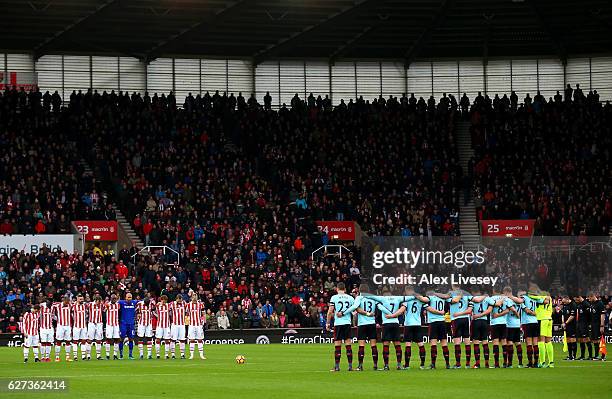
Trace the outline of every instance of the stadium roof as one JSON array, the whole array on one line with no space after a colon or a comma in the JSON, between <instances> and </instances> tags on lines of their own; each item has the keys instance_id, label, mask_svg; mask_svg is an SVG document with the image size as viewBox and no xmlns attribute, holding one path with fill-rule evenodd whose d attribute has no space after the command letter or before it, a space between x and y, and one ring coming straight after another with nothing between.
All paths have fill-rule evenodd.
<instances>
[{"instance_id":1,"label":"stadium roof","mask_svg":"<svg viewBox=\"0 0 612 399\"><path fill-rule=\"evenodd\" d=\"M148 61L163 56L231 57L252 58L257 63L270 59L287 58L320 58L332 60L351 58L397 59L409 63L416 59L526 56L549 55L562 59L579 54L599 54L612 52L612 0L275 0L1 0L4 21L0 24L1 50L31 52L37 58L47 54L101 54L134 56Z\"/></svg>"}]
</instances>

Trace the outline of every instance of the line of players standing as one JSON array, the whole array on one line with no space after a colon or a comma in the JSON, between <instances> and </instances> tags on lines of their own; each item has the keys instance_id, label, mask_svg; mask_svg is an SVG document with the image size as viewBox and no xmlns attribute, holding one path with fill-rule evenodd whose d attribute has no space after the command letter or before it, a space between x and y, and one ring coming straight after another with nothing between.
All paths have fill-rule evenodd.
<instances>
[{"instance_id":1,"label":"line of players standing","mask_svg":"<svg viewBox=\"0 0 612 399\"><path fill-rule=\"evenodd\" d=\"M80 293L72 301L69 296L64 296L60 302L47 301L33 306L23 316L20 326L24 339L23 349L24 363L28 361L29 353L31 349L36 362L50 362L52 346L55 342L55 361L59 363L62 346L65 347L66 361L78 360L78 351L80 347L82 360L91 360L91 348L95 346L97 359L102 360L102 347L105 347L106 360L123 358L123 345L126 339L129 345L129 358L133 360L133 341L137 337L140 359L146 357L151 360L153 342L155 342L156 358L160 358L163 343L165 358L175 358L176 345L179 345L181 358L185 358L185 346L186 342L185 325L188 325L187 338L190 344L190 358L193 359L196 345L201 359L205 359L203 345L205 317L204 305L198 298L197 294L192 294L189 302L184 301L182 296L178 295L175 301L168 302L168 298L163 294L156 304L150 296L140 300L133 300L131 293L127 293L124 300L119 300L117 294L112 294L107 302L101 296L96 294L92 301L86 302ZM153 318L157 319L154 338Z\"/></svg>"},{"instance_id":2,"label":"line of players standing","mask_svg":"<svg viewBox=\"0 0 612 399\"><path fill-rule=\"evenodd\" d=\"M562 300L563 305L561 310L562 320L562 327L565 332L568 350L568 357L564 360L599 360L599 345L601 337L604 333L604 329L606 312L605 305L593 293L586 298L579 296L572 298L568 296L564 296ZM581 352L579 357L577 357L578 343L580 346ZM586 349L588 349L588 358L586 355Z\"/></svg>"},{"instance_id":3,"label":"line of players standing","mask_svg":"<svg viewBox=\"0 0 612 399\"><path fill-rule=\"evenodd\" d=\"M389 350L392 343L395 350L398 370L409 369L412 352L412 343L417 343L421 369L425 368L426 353L423 340L421 313L425 314L429 329L428 333L431 346L431 363L428 368L435 369L439 343L441 347L447 368L451 368L448 348L446 315L448 307L451 324L451 333L454 346L455 362L454 368L461 368L461 343L465 344L465 368L481 368L481 345L485 368L512 367L515 349L519 368L523 368L523 348L521 340L521 330L526 343L527 361L526 368L554 367L554 350L552 342L552 302L550 297L520 292L515 296L509 286L491 296L479 294L470 295L455 288L448 294L435 293L425 296L416 294L401 296L378 296L363 294L354 298L346 293L344 283L338 283L337 294L331 298L327 318L327 327L334 326L335 363L332 371L339 371L342 344L344 343L349 367L351 371L353 358L351 340L352 311L357 313L358 371L363 370L366 341L370 343L374 368L378 370L378 350L375 312L379 310L382 314L383 370L389 370ZM404 315L404 362L402 366L402 349L400 337L400 315ZM494 364L490 366L490 342L493 347ZM367 292L367 285L361 285L360 292ZM471 365L472 348L475 362ZM500 364L500 349L504 362ZM599 325L591 331L600 331Z\"/></svg>"}]
</instances>

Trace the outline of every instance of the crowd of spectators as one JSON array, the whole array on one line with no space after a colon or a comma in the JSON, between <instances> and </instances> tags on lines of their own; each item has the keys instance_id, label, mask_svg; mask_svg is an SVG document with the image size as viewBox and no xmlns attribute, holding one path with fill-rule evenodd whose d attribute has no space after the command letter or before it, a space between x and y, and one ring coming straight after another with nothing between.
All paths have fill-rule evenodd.
<instances>
[{"instance_id":1,"label":"crowd of spectators","mask_svg":"<svg viewBox=\"0 0 612 399\"><path fill-rule=\"evenodd\" d=\"M612 130L612 106L609 101L602 105L596 90L585 95L578 85L573 89L569 84L563 94L559 92L548 100L538 92L533 98L527 95L522 103L518 103L518 96L513 91L510 97L493 97L478 95L471 109L472 137L476 153L471 169L477 201L477 212L480 219L536 219L535 234L548 236L557 235L608 235L612 221L612 172L611 166Z\"/></svg>"},{"instance_id":2,"label":"crowd of spectators","mask_svg":"<svg viewBox=\"0 0 612 399\"><path fill-rule=\"evenodd\" d=\"M115 219L110 200L115 202L147 244L169 246L181 256L179 266L173 253L147 253L133 257L139 249L126 247L117 253L90 250L83 255L43 250L37 254L12 253L0 255L0 329L5 329L27 304L49 296L103 293L128 290L141 298L147 293L175 297L195 290L206 303L210 328L241 328L279 326L321 326L323 313L336 282L345 281L356 287L361 274L357 247L339 257L329 254L311 259L311 252L331 239L317 232L314 220L355 220L369 236L458 236L458 201L463 177L458 162L454 136L459 107L454 97L444 95L438 102L407 96L351 101L332 107L328 98L294 98L289 105L273 111L268 95L261 106L256 99L217 93L186 97L182 107L177 107L175 96L86 91L71 94L68 106L61 107L56 95L7 91L0 97L0 138L6 149L0 174L0 208L2 223L0 233L65 232L72 219ZM472 110L475 138L483 154L474 168L475 185L497 193L499 181L477 166L503 151L494 142L513 148L509 139L488 134L501 126L543 126L542 119L566 118L561 110L526 119L527 105L502 111L478 97ZM591 152L588 160L596 163L607 156L602 124L610 120L610 110L580 105L580 112L600 115L600 122L588 122L600 130L586 134ZM552 182L551 191L562 193L563 197L581 195L605 186L605 179L598 183L590 171L582 172L587 162L574 161L574 171L587 188L571 195L563 182ZM601 203L575 205L577 210L609 210L609 202L598 208ZM496 164L486 166L505 178L509 172L502 164L498 170ZM507 208L500 194L496 205L485 203L485 207ZM525 153L533 163L536 149L530 149ZM86 173L82 159L86 159L93 173ZM519 129L527 144L533 138ZM541 139L549 138L550 131L546 129ZM574 111L574 102L564 106ZM595 138L604 139L592 147ZM558 152L563 148L551 143Z\"/></svg>"}]
</instances>

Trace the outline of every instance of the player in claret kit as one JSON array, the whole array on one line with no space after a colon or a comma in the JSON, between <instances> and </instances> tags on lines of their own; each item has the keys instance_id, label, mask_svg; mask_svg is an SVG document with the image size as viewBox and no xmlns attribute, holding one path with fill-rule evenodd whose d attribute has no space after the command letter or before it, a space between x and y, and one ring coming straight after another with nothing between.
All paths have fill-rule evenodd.
<instances>
[{"instance_id":1,"label":"player in claret kit","mask_svg":"<svg viewBox=\"0 0 612 399\"><path fill-rule=\"evenodd\" d=\"M47 299L46 302L41 303L39 312L40 316L39 321L41 353L41 362L50 362L50 356L51 350L54 340L53 317L53 313L52 309L53 303L52 299Z\"/></svg>"},{"instance_id":2,"label":"player in claret kit","mask_svg":"<svg viewBox=\"0 0 612 399\"><path fill-rule=\"evenodd\" d=\"M144 348L146 344L147 358L152 359L152 307L151 301L150 297L146 297L143 301L138 302L136 309L137 319L137 329L138 345L140 356L139 354L140 359L144 359Z\"/></svg>"},{"instance_id":3,"label":"player in claret kit","mask_svg":"<svg viewBox=\"0 0 612 399\"><path fill-rule=\"evenodd\" d=\"M175 349L178 342L181 354L181 359L185 359L185 340L186 336L185 331L185 303L181 294L176 297L175 301L170 303L169 309L172 317L171 323L171 334L172 344L170 349L172 359L175 359Z\"/></svg>"},{"instance_id":4,"label":"player in claret kit","mask_svg":"<svg viewBox=\"0 0 612 399\"><path fill-rule=\"evenodd\" d=\"M156 358L159 359L161 352L161 344L163 340L165 351L165 358L168 359L171 345L170 318L170 306L168 303L168 297L165 295L161 295L158 303L154 306L154 311L157 321L155 333L156 343L155 342Z\"/></svg>"},{"instance_id":5,"label":"player in claret kit","mask_svg":"<svg viewBox=\"0 0 612 399\"><path fill-rule=\"evenodd\" d=\"M133 361L133 353L135 329L136 307L138 301L132 299L132 294L128 291L125 295L125 300L119 300L118 302L120 306L120 337L119 348L120 358L123 359L123 348L125 340L127 337L129 349L129 359Z\"/></svg>"},{"instance_id":6,"label":"player in claret kit","mask_svg":"<svg viewBox=\"0 0 612 399\"><path fill-rule=\"evenodd\" d=\"M73 355L74 361L78 361L78 349L80 345L82 359L85 360L87 351L87 306L84 302L84 298L82 294L78 294L76 298L76 302L72 304L72 309L71 307L73 322L72 338L73 340Z\"/></svg>"},{"instance_id":7,"label":"player in claret kit","mask_svg":"<svg viewBox=\"0 0 612 399\"><path fill-rule=\"evenodd\" d=\"M102 345L104 337L103 334L103 319L102 315L105 310L105 305L100 295L96 294L93 301L87 304L88 317L87 342L87 359L91 359L91 349L93 344L95 343L96 349L96 357L98 360L102 360L101 353Z\"/></svg>"},{"instance_id":8,"label":"player in claret kit","mask_svg":"<svg viewBox=\"0 0 612 399\"><path fill-rule=\"evenodd\" d=\"M186 304L186 310L189 316L188 335L190 350L190 359L194 358L196 344L198 345L199 355L202 360L206 359L204 355L204 349L203 345L204 333L203 326L205 323L205 315L204 304L198 300L198 295L194 292L191 296L191 301Z\"/></svg>"},{"instance_id":9,"label":"player in claret kit","mask_svg":"<svg viewBox=\"0 0 612 399\"><path fill-rule=\"evenodd\" d=\"M23 335L23 347L24 363L28 363L29 352L31 347L34 354L35 362L39 362L39 316L40 306L37 304L32 307L30 311L26 312L23 316L21 324L21 331Z\"/></svg>"},{"instance_id":10,"label":"player in claret kit","mask_svg":"<svg viewBox=\"0 0 612 399\"><path fill-rule=\"evenodd\" d=\"M329 332L333 319L334 335L334 344L335 348L334 357L335 362L334 367L331 371L336 372L340 371L341 347L344 342L348 364L348 370L352 372L352 361L353 359L351 341L351 313L345 313L354 303L354 298L346 293L345 283L339 282L336 288L337 293L331 297L327 314L326 328Z\"/></svg>"},{"instance_id":11,"label":"player in claret kit","mask_svg":"<svg viewBox=\"0 0 612 399\"><path fill-rule=\"evenodd\" d=\"M119 341L120 337L119 330L119 314L120 306L117 302L117 295L111 293L110 302L105 304L106 322L105 334L107 339L105 348L106 356L106 360L110 359L111 348L111 344L113 344L113 359L118 361L119 347Z\"/></svg>"},{"instance_id":12,"label":"player in claret kit","mask_svg":"<svg viewBox=\"0 0 612 399\"><path fill-rule=\"evenodd\" d=\"M65 346L66 361L71 362L72 360L70 356L71 344L72 314L70 300L69 296L64 296L61 302L53 304L53 312L57 321L56 332L55 361L59 363L62 341Z\"/></svg>"},{"instance_id":13,"label":"player in claret kit","mask_svg":"<svg viewBox=\"0 0 612 399\"><path fill-rule=\"evenodd\" d=\"M359 289L360 295L357 296L352 306L342 311L337 312L337 316L341 317L354 311L357 311L358 315L357 323L358 327L358 343L359 347L358 352L358 371L363 371L363 362L365 355L365 349L366 339L370 342L374 370L377 370L378 365L377 334L375 316L375 311L377 304L374 300L361 294L365 293L369 290L367 284L362 284Z\"/></svg>"}]
</instances>

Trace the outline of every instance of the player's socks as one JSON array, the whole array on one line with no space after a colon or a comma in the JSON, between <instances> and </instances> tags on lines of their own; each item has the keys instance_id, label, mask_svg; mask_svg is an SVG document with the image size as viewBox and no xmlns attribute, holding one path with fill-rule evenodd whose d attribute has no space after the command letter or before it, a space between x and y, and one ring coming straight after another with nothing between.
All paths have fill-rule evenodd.
<instances>
[{"instance_id":1,"label":"player's socks","mask_svg":"<svg viewBox=\"0 0 612 399\"><path fill-rule=\"evenodd\" d=\"M40 347L37 346L33 347L33 352L35 360L38 360L39 356L39 348Z\"/></svg>"},{"instance_id":2,"label":"player's socks","mask_svg":"<svg viewBox=\"0 0 612 399\"><path fill-rule=\"evenodd\" d=\"M426 355L426 351L424 346L419 346L419 355L421 364L421 367L424 367L425 363Z\"/></svg>"},{"instance_id":3,"label":"player's socks","mask_svg":"<svg viewBox=\"0 0 612 399\"><path fill-rule=\"evenodd\" d=\"M349 345L345 345L346 354L348 363L349 369L352 369L353 355L352 351L352 347L349 343Z\"/></svg>"},{"instance_id":4,"label":"player's socks","mask_svg":"<svg viewBox=\"0 0 612 399\"><path fill-rule=\"evenodd\" d=\"M460 366L461 362L461 346L460 344L456 344L455 346L454 344L454 352L455 356L456 366Z\"/></svg>"},{"instance_id":5,"label":"player's socks","mask_svg":"<svg viewBox=\"0 0 612 399\"><path fill-rule=\"evenodd\" d=\"M507 356L507 365L511 367L513 363L514 347L512 344L510 344L506 346Z\"/></svg>"},{"instance_id":6,"label":"player's socks","mask_svg":"<svg viewBox=\"0 0 612 399\"><path fill-rule=\"evenodd\" d=\"M550 364L554 363L554 348L552 342L548 342L544 345L546 346L547 358L548 363Z\"/></svg>"},{"instance_id":7,"label":"player's socks","mask_svg":"<svg viewBox=\"0 0 612 399\"><path fill-rule=\"evenodd\" d=\"M204 346L202 341L201 341L197 343L199 351L200 357L202 359L204 359L205 358L204 353Z\"/></svg>"},{"instance_id":8,"label":"player's socks","mask_svg":"<svg viewBox=\"0 0 612 399\"><path fill-rule=\"evenodd\" d=\"M488 368L489 362L489 356L490 352L489 351L489 347L488 342L487 344L483 344L483 351L485 362L485 364Z\"/></svg>"},{"instance_id":9,"label":"player's socks","mask_svg":"<svg viewBox=\"0 0 612 399\"><path fill-rule=\"evenodd\" d=\"M364 346L359 346L358 351L358 363L360 367L363 365L363 361L365 356L365 350Z\"/></svg>"},{"instance_id":10,"label":"player's socks","mask_svg":"<svg viewBox=\"0 0 612 399\"><path fill-rule=\"evenodd\" d=\"M341 357L341 345L335 345L334 357L335 361L335 367L338 368L339 368L340 361Z\"/></svg>"},{"instance_id":11,"label":"player's socks","mask_svg":"<svg viewBox=\"0 0 612 399\"><path fill-rule=\"evenodd\" d=\"M587 342L586 345L588 350L589 356L589 358L592 358L593 356L592 346L591 342Z\"/></svg>"},{"instance_id":12,"label":"player's socks","mask_svg":"<svg viewBox=\"0 0 612 399\"><path fill-rule=\"evenodd\" d=\"M493 346L494 362L495 367L499 367L499 345L495 345L495 343Z\"/></svg>"},{"instance_id":13,"label":"player's socks","mask_svg":"<svg viewBox=\"0 0 612 399\"><path fill-rule=\"evenodd\" d=\"M182 356L186 355L185 354L185 342L181 342L179 343L179 347L181 355Z\"/></svg>"},{"instance_id":14,"label":"player's socks","mask_svg":"<svg viewBox=\"0 0 612 399\"><path fill-rule=\"evenodd\" d=\"M450 363L450 359L448 346L442 346L443 355L447 368L449 367Z\"/></svg>"},{"instance_id":15,"label":"player's socks","mask_svg":"<svg viewBox=\"0 0 612 399\"><path fill-rule=\"evenodd\" d=\"M384 364L387 368L388 367L389 359L389 345L387 344L385 345L383 345L383 358Z\"/></svg>"},{"instance_id":16,"label":"player's socks","mask_svg":"<svg viewBox=\"0 0 612 399\"><path fill-rule=\"evenodd\" d=\"M66 358L70 358L71 349L71 345L70 344L66 344L65 347Z\"/></svg>"},{"instance_id":17,"label":"player's socks","mask_svg":"<svg viewBox=\"0 0 612 399\"><path fill-rule=\"evenodd\" d=\"M536 366L538 365L540 360L539 359L539 345L533 345L534 355L534 366Z\"/></svg>"},{"instance_id":18,"label":"player's socks","mask_svg":"<svg viewBox=\"0 0 612 399\"><path fill-rule=\"evenodd\" d=\"M374 367L377 368L378 366L378 350L377 346L371 346L372 354L372 358Z\"/></svg>"},{"instance_id":19,"label":"player's socks","mask_svg":"<svg viewBox=\"0 0 612 399\"><path fill-rule=\"evenodd\" d=\"M398 367L402 366L401 365L402 357L402 351L401 344L395 344L395 346L396 358Z\"/></svg>"},{"instance_id":20,"label":"player's socks","mask_svg":"<svg viewBox=\"0 0 612 399\"><path fill-rule=\"evenodd\" d=\"M430 349L431 351L431 361L433 366L435 366L437 358L437 345L432 345Z\"/></svg>"},{"instance_id":21,"label":"player's socks","mask_svg":"<svg viewBox=\"0 0 612 399\"><path fill-rule=\"evenodd\" d=\"M469 344L465 344L466 360L466 366L469 366L471 362L471 345Z\"/></svg>"},{"instance_id":22,"label":"player's socks","mask_svg":"<svg viewBox=\"0 0 612 399\"><path fill-rule=\"evenodd\" d=\"M502 351L503 361L503 365L506 366L508 362L508 356L507 345L503 345L502 343Z\"/></svg>"},{"instance_id":23,"label":"player's socks","mask_svg":"<svg viewBox=\"0 0 612 399\"><path fill-rule=\"evenodd\" d=\"M410 364L411 356L411 346L409 343L405 346L404 361L404 367L409 368Z\"/></svg>"},{"instance_id":24,"label":"player's socks","mask_svg":"<svg viewBox=\"0 0 612 399\"><path fill-rule=\"evenodd\" d=\"M120 344L116 343L115 344L114 342L113 347L114 356L118 356L119 354L119 350Z\"/></svg>"},{"instance_id":25,"label":"player's socks","mask_svg":"<svg viewBox=\"0 0 612 399\"><path fill-rule=\"evenodd\" d=\"M580 358L584 358L585 356L586 344L584 342L580 342Z\"/></svg>"},{"instance_id":26,"label":"player's socks","mask_svg":"<svg viewBox=\"0 0 612 399\"><path fill-rule=\"evenodd\" d=\"M141 358L144 357L144 344L141 342L139 342L138 347L139 353Z\"/></svg>"},{"instance_id":27,"label":"player's socks","mask_svg":"<svg viewBox=\"0 0 612 399\"><path fill-rule=\"evenodd\" d=\"M527 351L528 365L529 367L533 366L534 345L527 345Z\"/></svg>"},{"instance_id":28,"label":"player's socks","mask_svg":"<svg viewBox=\"0 0 612 399\"><path fill-rule=\"evenodd\" d=\"M158 357L160 354L161 344L156 342L155 345L155 352Z\"/></svg>"},{"instance_id":29,"label":"player's socks","mask_svg":"<svg viewBox=\"0 0 612 399\"><path fill-rule=\"evenodd\" d=\"M105 343L105 352L107 357L111 356L110 355L111 350L111 346L109 342Z\"/></svg>"},{"instance_id":30,"label":"player's socks","mask_svg":"<svg viewBox=\"0 0 612 399\"><path fill-rule=\"evenodd\" d=\"M25 347L24 345L23 350L24 362L27 362L29 355L29 347Z\"/></svg>"},{"instance_id":31,"label":"player's socks","mask_svg":"<svg viewBox=\"0 0 612 399\"><path fill-rule=\"evenodd\" d=\"M478 344L474 344L474 351L475 365L480 365L480 345Z\"/></svg>"},{"instance_id":32,"label":"player's socks","mask_svg":"<svg viewBox=\"0 0 612 399\"><path fill-rule=\"evenodd\" d=\"M189 345L189 349L192 357L195 352L195 342L190 342Z\"/></svg>"},{"instance_id":33,"label":"player's socks","mask_svg":"<svg viewBox=\"0 0 612 399\"><path fill-rule=\"evenodd\" d=\"M123 339L121 340L120 341L118 345L119 345L119 354L122 359L123 357L123 351L124 345L124 341Z\"/></svg>"},{"instance_id":34,"label":"player's socks","mask_svg":"<svg viewBox=\"0 0 612 399\"><path fill-rule=\"evenodd\" d=\"M545 343L543 342L538 342L537 348L538 352L541 356L541 357L540 361L543 363L545 362L546 356L546 352ZM536 365L538 362L539 361L536 361Z\"/></svg>"},{"instance_id":35,"label":"player's socks","mask_svg":"<svg viewBox=\"0 0 612 399\"><path fill-rule=\"evenodd\" d=\"M129 356L131 357L133 356L133 352L134 344L133 340L129 340L128 344L129 352Z\"/></svg>"},{"instance_id":36,"label":"player's socks","mask_svg":"<svg viewBox=\"0 0 612 399\"><path fill-rule=\"evenodd\" d=\"M523 352L521 343L516 345L516 350L519 367L523 365Z\"/></svg>"}]
</instances>

